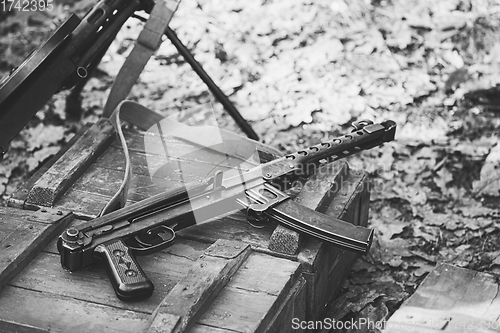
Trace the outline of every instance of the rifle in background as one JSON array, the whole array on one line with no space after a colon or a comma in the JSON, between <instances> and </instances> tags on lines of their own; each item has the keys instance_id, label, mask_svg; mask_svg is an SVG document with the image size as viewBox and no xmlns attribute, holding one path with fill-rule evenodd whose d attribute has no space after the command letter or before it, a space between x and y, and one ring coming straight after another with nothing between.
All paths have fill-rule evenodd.
<instances>
[{"instance_id":1,"label":"rifle in background","mask_svg":"<svg viewBox=\"0 0 500 333\"><path fill-rule=\"evenodd\" d=\"M142 20L146 19L134 14L140 10L150 13L156 2L150 0L101 0L81 19L74 13L36 50L29 55L25 60L0 82L0 162L8 149L10 142L54 94L62 90L71 88L76 85L74 91L69 95L67 100L75 101L80 93L90 73L96 67L125 22L130 17L136 17ZM258 136L240 114L228 98L213 81L171 29L167 28L164 32L181 54L205 83L214 95L245 133L254 140L258 140Z\"/></svg>"}]
</instances>

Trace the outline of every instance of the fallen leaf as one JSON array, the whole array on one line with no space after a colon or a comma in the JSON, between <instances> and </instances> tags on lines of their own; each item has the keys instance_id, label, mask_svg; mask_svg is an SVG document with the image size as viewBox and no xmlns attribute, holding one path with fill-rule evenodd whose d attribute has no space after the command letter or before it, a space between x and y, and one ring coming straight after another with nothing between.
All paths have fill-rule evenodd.
<instances>
[{"instance_id":1,"label":"fallen leaf","mask_svg":"<svg viewBox=\"0 0 500 333\"><path fill-rule=\"evenodd\" d=\"M465 217L473 218L482 217L486 217L490 219L500 217L500 209L494 209L483 206L480 202L472 201L472 200L464 205L458 206L453 210Z\"/></svg>"},{"instance_id":2,"label":"fallen leaf","mask_svg":"<svg viewBox=\"0 0 500 333\"><path fill-rule=\"evenodd\" d=\"M426 264L428 263L423 263L418 266L418 267L414 272L413 274L417 277L420 278L426 274L427 274L433 270L434 270L435 266L436 265Z\"/></svg>"},{"instance_id":3,"label":"fallen leaf","mask_svg":"<svg viewBox=\"0 0 500 333\"><path fill-rule=\"evenodd\" d=\"M434 182L440 189L442 194L446 195L449 191L448 192L449 188L448 183L452 181L453 179L453 175L447 168L443 167L437 171L435 177L433 177Z\"/></svg>"},{"instance_id":4,"label":"fallen leaf","mask_svg":"<svg viewBox=\"0 0 500 333\"><path fill-rule=\"evenodd\" d=\"M412 255L409 249L412 245L405 239L399 238L387 240L377 238L371 251L373 256L381 263L394 267L400 266L402 262L402 257L409 257Z\"/></svg>"},{"instance_id":5,"label":"fallen leaf","mask_svg":"<svg viewBox=\"0 0 500 333\"><path fill-rule=\"evenodd\" d=\"M381 209L381 211L372 215L370 223L371 223L372 227L376 229L378 238L381 238L387 241L391 239L396 235L400 234L403 230L403 229L409 225L399 219L401 213L400 211L389 206L386 206Z\"/></svg>"},{"instance_id":6,"label":"fallen leaf","mask_svg":"<svg viewBox=\"0 0 500 333\"><path fill-rule=\"evenodd\" d=\"M473 189L474 193L478 195L495 196L500 196L500 144L498 144L492 148L488 156L485 161L480 173L480 179L473 182Z\"/></svg>"},{"instance_id":7,"label":"fallen leaf","mask_svg":"<svg viewBox=\"0 0 500 333\"><path fill-rule=\"evenodd\" d=\"M421 211L424 215L423 223L424 225L433 226L441 226L445 225L447 220L449 219L449 215L447 214L434 213L428 209L424 210Z\"/></svg>"},{"instance_id":8,"label":"fallen leaf","mask_svg":"<svg viewBox=\"0 0 500 333\"><path fill-rule=\"evenodd\" d=\"M482 160L489 154L491 149L493 145L491 142L478 140L471 142L462 142L464 141L456 142L449 142L452 146L452 152L458 152L471 158L475 160Z\"/></svg>"},{"instance_id":9,"label":"fallen leaf","mask_svg":"<svg viewBox=\"0 0 500 333\"><path fill-rule=\"evenodd\" d=\"M346 333L378 333L384 328L385 320L388 316L389 312L385 303L380 300L375 306L369 304L359 312L353 322L359 324L354 327L349 328Z\"/></svg>"},{"instance_id":10,"label":"fallen leaf","mask_svg":"<svg viewBox=\"0 0 500 333\"><path fill-rule=\"evenodd\" d=\"M378 291L371 289L367 289L360 286L352 286L349 290L336 300L336 305L331 316L333 318L340 321L348 314L352 312L356 313L360 311L368 304L369 304L379 297L380 297L380 293Z\"/></svg>"},{"instance_id":11,"label":"fallen leaf","mask_svg":"<svg viewBox=\"0 0 500 333\"><path fill-rule=\"evenodd\" d=\"M437 227L421 225L413 228L413 233L414 237L419 237L432 244L437 244L439 240L441 235L440 230L441 229Z\"/></svg>"},{"instance_id":12,"label":"fallen leaf","mask_svg":"<svg viewBox=\"0 0 500 333\"><path fill-rule=\"evenodd\" d=\"M9 178L4 176L0 176L0 195L3 195L7 187L7 184L9 180Z\"/></svg>"},{"instance_id":13,"label":"fallen leaf","mask_svg":"<svg viewBox=\"0 0 500 333\"><path fill-rule=\"evenodd\" d=\"M411 253L419 258L421 258L428 262L435 263L437 260L437 255L435 254L430 254L423 251L419 249L415 249L410 251ZM422 266L423 264L424 263L420 263L419 266Z\"/></svg>"}]
</instances>

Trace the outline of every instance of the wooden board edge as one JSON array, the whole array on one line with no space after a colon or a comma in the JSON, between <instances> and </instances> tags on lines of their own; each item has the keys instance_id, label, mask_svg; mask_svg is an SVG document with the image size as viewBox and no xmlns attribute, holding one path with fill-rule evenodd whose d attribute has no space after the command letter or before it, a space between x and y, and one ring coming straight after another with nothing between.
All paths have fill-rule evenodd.
<instances>
[{"instance_id":1,"label":"wooden board edge","mask_svg":"<svg viewBox=\"0 0 500 333\"><path fill-rule=\"evenodd\" d=\"M44 164L26 181L22 183L8 200L7 205L14 208L35 210L39 207L32 205L26 204L26 200L28 196L30 190L33 186L36 181L55 163L61 158L64 154L92 125L91 123L86 124L79 130L76 133L70 140L70 141L66 144L53 156Z\"/></svg>"},{"instance_id":2,"label":"wooden board edge","mask_svg":"<svg viewBox=\"0 0 500 333\"><path fill-rule=\"evenodd\" d=\"M47 329L47 330L35 327L25 324L14 323L7 321L5 321L0 319L0 332L5 333L49 333L51 329Z\"/></svg>"},{"instance_id":3,"label":"wooden board edge","mask_svg":"<svg viewBox=\"0 0 500 333\"><path fill-rule=\"evenodd\" d=\"M44 225L41 233L35 239L30 239L30 243L13 259L9 263L0 273L0 289L4 287L9 281L25 268L38 253L55 237L73 220L73 213L60 214L56 213L59 218L52 221L46 221L43 219L39 222L35 217L29 221L34 222L38 222ZM47 213L53 216L52 211L44 211L39 214ZM40 212L35 212L32 214L36 214Z\"/></svg>"},{"instance_id":4,"label":"wooden board edge","mask_svg":"<svg viewBox=\"0 0 500 333\"><path fill-rule=\"evenodd\" d=\"M301 276L295 283L291 290L285 298L273 317L269 322L265 328L258 329L255 333L272 333L291 332L291 331L300 333L304 331L300 329L294 329L294 323L306 320L306 295L307 291L306 280Z\"/></svg>"},{"instance_id":5,"label":"wooden board edge","mask_svg":"<svg viewBox=\"0 0 500 333\"><path fill-rule=\"evenodd\" d=\"M155 332L174 333L186 332L196 321L229 280L239 268L249 255L251 251L250 246L241 242L222 240L218 240L204 252L204 253L193 265L188 273L170 292L164 299L152 315L149 326L145 332L151 333Z\"/></svg>"},{"instance_id":6,"label":"wooden board edge","mask_svg":"<svg viewBox=\"0 0 500 333\"><path fill-rule=\"evenodd\" d=\"M56 162L48 168L45 173L35 181L27 196L27 203L34 205L52 207L56 201L85 171L109 146L115 137L115 130L111 123L106 119L101 119L85 132L72 144Z\"/></svg>"}]
</instances>

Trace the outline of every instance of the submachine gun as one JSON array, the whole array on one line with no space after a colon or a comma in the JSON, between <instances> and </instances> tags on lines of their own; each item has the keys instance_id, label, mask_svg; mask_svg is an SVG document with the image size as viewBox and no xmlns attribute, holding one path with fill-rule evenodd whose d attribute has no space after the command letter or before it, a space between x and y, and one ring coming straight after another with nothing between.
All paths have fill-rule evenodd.
<instances>
[{"instance_id":1,"label":"submachine gun","mask_svg":"<svg viewBox=\"0 0 500 333\"><path fill-rule=\"evenodd\" d=\"M171 245L177 231L238 209L245 209L248 215L254 214L327 242L358 253L365 253L369 250L373 236L373 230L351 224L328 216L295 203L280 185L285 177L289 177L304 170L313 170L325 163L333 161L394 139L396 124L391 121L375 124L366 120L356 124L355 130L351 133L260 165L246 171L230 171L218 173L204 181L186 184L182 188L170 190L125 207L66 230L58 239L58 249L61 255L61 265L71 271L76 271L97 261L103 261L118 298L125 300L133 300L147 297L152 294L154 287L138 264L134 256L152 253Z\"/></svg>"}]
</instances>

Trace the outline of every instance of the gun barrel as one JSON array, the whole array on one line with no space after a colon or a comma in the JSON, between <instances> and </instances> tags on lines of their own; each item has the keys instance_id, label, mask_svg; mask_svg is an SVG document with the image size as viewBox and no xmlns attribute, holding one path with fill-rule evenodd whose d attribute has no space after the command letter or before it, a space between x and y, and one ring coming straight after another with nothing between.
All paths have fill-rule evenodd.
<instances>
[{"instance_id":1,"label":"gun barrel","mask_svg":"<svg viewBox=\"0 0 500 333\"><path fill-rule=\"evenodd\" d=\"M271 180L290 174L309 175L316 171L318 166L326 163L335 161L357 153L363 150L369 149L394 139L396 128L396 124L392 121L387 121L382 123L374 124L370 122L365 123L364 127L358 128L351 133L334 139L328 142L324 142L285 156L281 158L262 165L262 170L264 179Z\"/></svg>"},{"instance_id":2,"label":"gun barrel","mask_svg":"<svg viewBox=\"0 0 500 333\"><path fill-rule=\"evenodd\" d=\"M7 152L10 142L21 130L26 124L57 90L68 74L76 69L68 59L61 55L56 53L66 46L73 29L81 22L77 15L71 15L40 48L27 57L25 61L0 82L0 151Z\"/></svg>"},{"instance_id":3,"label":"gun barrel","mask_svg":"<svg viewBox=\"0 0 500 333\"><path fill-rule=\"evenodd\" d=\"M36 50L32 53L16 68L0 82L0 160L7 151L11 141L54 94L63 88L69 88L86 75L86 69L92 61L96 60L96 55L101 53L103 48L107 47L123 24L140 6L139 0L100 0L82 20L74 13Z\"/></svg>"}]
</instances>

